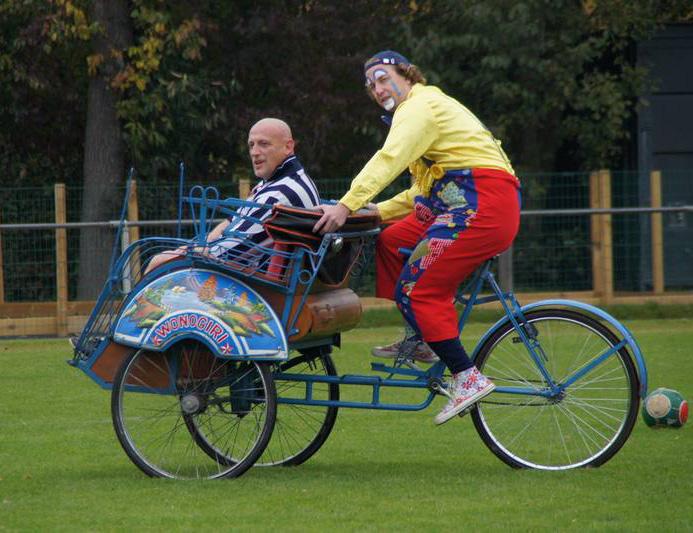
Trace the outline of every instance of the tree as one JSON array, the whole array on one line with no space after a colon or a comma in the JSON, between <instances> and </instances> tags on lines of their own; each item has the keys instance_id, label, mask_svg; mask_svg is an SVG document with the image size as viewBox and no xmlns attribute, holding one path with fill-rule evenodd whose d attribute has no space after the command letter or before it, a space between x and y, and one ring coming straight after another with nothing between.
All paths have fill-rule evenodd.
<instances>
[{"instance_id":1,"label":"tree","mask_svg":"<svg viewBox=\"0 0 693 533\"><path fill-rule=\"evenodd\" d=\"M81 220L86 222L107 220L111 218L118 197L117 190L125 171L125 156L121 128L117 114L118 96L112 86L112 79L121 68L123 52L133 41L127 0L92 0L89 9L89 19L97 26L92 35L92 54L89 58L92 72L89 82L84 147L84 183ZM96 296L108 270L109 256L104 253L93 254L96 243L107 246L112 242L112 231L106 228L86 228L81 231L78 294L80 300L90 299Z\"/></svg>"}]
</instances>

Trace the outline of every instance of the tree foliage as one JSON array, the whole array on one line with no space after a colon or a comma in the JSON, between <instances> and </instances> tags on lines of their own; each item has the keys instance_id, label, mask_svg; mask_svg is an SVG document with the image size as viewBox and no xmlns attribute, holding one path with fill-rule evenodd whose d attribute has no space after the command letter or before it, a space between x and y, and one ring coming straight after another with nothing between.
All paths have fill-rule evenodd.
<instances>
[{"instance_id":1,"label":"tree foliage","mask_svg":"<svg viewBox=\"0 0 693 533\"><path fill-rule=\"evenodd\" d=\"M373 8L373 3L361 0L350 4L323 2L236 2L232 3L198 2L193 9L185 2L176 8L154 9L143 6L133 11L140 39L128 53L129 60L117 82L125 94L119 108L124 125L124 130L138 167L147 175L168 174L178 158L186 160L196 172L214 179L222 179L232 172L247 173L246 139L249 126L263 116L278 116L290 122L299 143L299 150L315 175L346 175L362 162L377 128L370 128L354 109L364 109L360 71L362 58L373 49L373 36L379 32L384 19L396 17L403 8L395 3Z\"/></svg>"},{"instance_id":2,"label":"tree foliage","mask_svg":"<svg viewBox=\"0 0 693 533\"><path fill-rule=\"evenodd\" d=\"M91 28L82 9L70 2L18 1L3 0L0 4L0 183L16 185L30 185L43 182L62 181L74 182L80 180L82 155L81 146L84 135L85 90L87 75L83 60L87 52ZM60 135L56 135L56 126L60 127Z\"/></svg>"},{"instance_id":3,"label":"tree foliage","mask_svg":"<svg viewBox=\"0 0 693 533\"><path fill-rule=\"evenodd\" d=\"M117 111L128 158L144 179L171 179L179 160L185 161L194 177L217 181L248 172L245 141L249 125L268 114L286 119L293 126L300 154L315 177L351 177L379 145L385 131L378 122L379 111L363 96L362 61L376 50L398 48L421 66L429 78L469 106L503 142L518 168L527 170L584 169L616 163L629 131L626 126L645 87L645 72L634 64L634 42L648 38L661 22L690 18L690 6L680 0L594 0L578 3L572 0L426 0L329 2L324 0L198 1L129 0L133 40L129 45L95 54L92 42L101 30L88 15L88 0L0 0L0 167L3 184L26 184L59 181L81 184L88 80L104 75L117 97Z\"/></svg>"},{"instance_id":4,"label":"tree foliage","mask_svg":"<svg viewBox=\"0 0 693 533\"><path fill-rule=\"evenodd\" d=\"M637 41L649 38L662 22L681 13L684 3L671 2L667 10L660 1L641 1L601 0L580 4L572 0L526 0L513 2L477 0L433 0L420 3L420 15L411 19L403 28L404 42L431 77L477 113L498 136L506 141L517 167L528 170L595 168L615 164L629 132L625 125L634 112L638 97L646 87L646 71L634 65L633 47Z\"/></svg>"}]
</instances>

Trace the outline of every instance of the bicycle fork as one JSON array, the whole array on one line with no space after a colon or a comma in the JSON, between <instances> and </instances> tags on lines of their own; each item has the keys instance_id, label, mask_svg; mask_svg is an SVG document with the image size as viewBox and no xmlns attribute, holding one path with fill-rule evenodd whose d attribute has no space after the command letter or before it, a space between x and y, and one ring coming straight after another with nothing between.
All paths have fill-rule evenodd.
<instances>
[{"instance_id":1,"label":"bicycle fork","mask_svg":"<svg viewBox=\"0 0 693 533\"><path fill-rule=\"evenodd\" d=\"M560 394L561 390L547 369L545 364L549 359L538 340L538 331L525 317L517 300L512 292L504 293L498 284L492 272L487 268L482 272L480 277L482 281L486 281L491 287L513 327L518 336L512 342L522 342L527 350L531 358L541 374L550 392L550 396L554 396Z\"/></svg>"}]
</instances>

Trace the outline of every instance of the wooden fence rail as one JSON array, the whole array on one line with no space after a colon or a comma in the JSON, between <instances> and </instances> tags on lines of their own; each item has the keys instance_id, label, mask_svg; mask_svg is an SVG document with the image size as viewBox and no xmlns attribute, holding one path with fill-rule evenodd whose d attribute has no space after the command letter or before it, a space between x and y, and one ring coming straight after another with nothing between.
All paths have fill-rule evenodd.
<instances>
[{"instance_id":1,"label":"wooden fence rail","mask_svg":"<svg viewBox=\"0 0 693 533\"><path fill-rule=\"evenodd\" d=\"M518 296L523 303L551 297L573 298L601 305L617 303L641 303L648 301L663 303L693 303L693 293L665 293L662 212L652 211L651 216L651 245L653 292L634 295L614 294L613 234L611 213L590 214L590 230L593 280L592 290L579 292L524 293ZM26 335L65 336L81 329L94 302L68 301L68 268L67 229L58 226L55 230L56 248L55 260L56 280L56 302L27 302L9 303L5 301L5 289L2 247L2 229L0 229L0 337ZM591 173L589 181L589 208L594 209L611 209L611 174L607 169ZM56 225L64 225L66 221L66 197L64 184L56 184L54 191ZM650 175L651 208L661 208L661 172L655 171ZM137 183L132 181L127 216L130 223L139 221ZM505 285L512 286L512 256L510 252L501 259L501 279ZM131 224L124 233L124 242L133 242L140 237L139 227ZM239 184L239 197L246 198L251 189L249 180L242 180ZM389 302L372 298L363 298L365 306L389 306Z\"/></svg>"}]
</instances>

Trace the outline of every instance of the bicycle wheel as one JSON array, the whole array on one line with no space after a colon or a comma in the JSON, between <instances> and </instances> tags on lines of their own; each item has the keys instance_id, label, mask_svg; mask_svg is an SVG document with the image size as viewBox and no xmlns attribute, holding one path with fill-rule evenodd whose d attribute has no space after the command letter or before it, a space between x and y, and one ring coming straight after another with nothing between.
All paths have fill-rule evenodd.
<instances>
[{"instance_id":1,"label":"bicycle wheel","mask_svg":"<svg viewBox=\"0 0 693 533\"><path fill-rule=\"evenodd\" d=\"M215 357L205 345L195 341L184 341L176 344L164 352L137 351L125 361L114 380L112 395L112 416L118 440L133 463L149 476L182 479L209 479L239 476L249 468L262 453L270 438L276 415L276 394L271 374L266 365L248 361L223 360ZM200 439L210 448L200 446Z\"/></svg>"},{"instance_id":2,"label":"bicycle wheel","mask_svg":"<svg viewBox=\"0 0 693 533\"><path fill-rule=\"evenodd\" d=\"M633 361L624 347L590 370L555 397L550 397L496 392L480 402L472 412L473 422L483 441L495 455L511 466L549 470L561 470L579 467L598 466L609 460L625 443L637 418L639 403L639 381ZM544 365L554 381L559 385L619 342L615 335L595 319L573 311L561 310L541 310L525 315L534 333L544 355ZM545 380L513 326L510 322L499 328L481 347L476 361L477 367L499 387L518 387L540 391L548 389Z\"/></svg>"},{"instance_id":3,"label":"bicycle wheel","mask_svg":"<svg viewBox=\"0 0 693 533\"><path fill-rule=\"evenodd\" d=\"M328 438L334 426L338 412L338 407L315 406L281 403L281 398L305 398L306 384L301 382L283 380L275 375L274 379L279 401L277 408L277 419L272 437L262 456L254 465L259 466L296 466L302 464L316 453ZM330 354L318 355L303 354L280 365L277 371L283 373L336 376L337 372ZM339 386L335 383L312 383L312 397L317 400L339 401Z\"/></svg>"}]
</instances>

